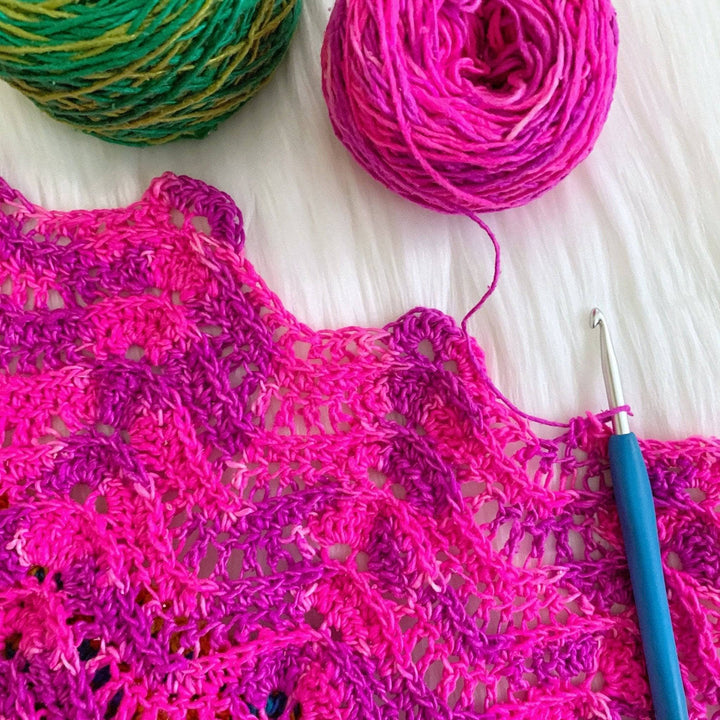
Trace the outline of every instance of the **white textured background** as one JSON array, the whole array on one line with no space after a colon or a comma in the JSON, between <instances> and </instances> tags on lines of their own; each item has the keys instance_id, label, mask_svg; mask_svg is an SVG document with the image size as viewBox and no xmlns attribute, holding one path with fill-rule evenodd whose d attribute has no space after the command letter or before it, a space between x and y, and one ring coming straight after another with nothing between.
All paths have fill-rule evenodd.
<instances>
[{"instance_id":1,"label":"white textured background","mask_svg":"<svg viewBox=\"0 0 720 720\"><path fill-rule=\"evenodd\" d=\"M667 439L697 434L720 435L720 120L720 0L685 0L665 4L652 0L616 0L620 32L619 81L610 117L592 155L559 186L526 207L486 216L503 248L503 272L498 290L470 324L484 349L491 375L503 392L525 411L557 420L606 407L598 354L598 339L587 323L591 306L599 303L612 323L627 397L635 413L634 428L639 434ZM116 146L82 134L45 116L17 92L0 82L0 174L36 203L58 209L122 206L138 198L152 178L166 170L197 176L232 194L245 214L248 256L291 311L314 328L385 324L415 305L435 306L459 319L481 295L491 275L492 257L489 242L469 220L438 215L391 194L362 171L333 136L321 92L319 53L330 1L306 0L301 22L286 59L266 89L208 138L144 150Z\"/></svg>"}]
</instances>

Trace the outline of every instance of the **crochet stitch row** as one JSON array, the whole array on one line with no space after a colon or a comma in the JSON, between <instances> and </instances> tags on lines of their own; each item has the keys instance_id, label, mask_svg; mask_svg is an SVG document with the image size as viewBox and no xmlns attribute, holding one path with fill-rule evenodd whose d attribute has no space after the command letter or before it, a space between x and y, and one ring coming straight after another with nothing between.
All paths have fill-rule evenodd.
<instances>
[{"instance_id":1,"label":"crochet stitch row","mask_svg":"<svg viewBox=\"0 0 720 720\"><path fill-rule=\"evenodd\" d=\"M4 183L0 187L0 718L195 718L266 718L411 720L648 718L649 699L619 528L606 475L606 426L594 414L574 419L559 438L543 439L497 397L484 371L482 353L446 314L419 307L382 329L311 330L291 316L244 257L242 215L228 196L195 180L165 174L132 206L114 210L52 212L32 204ZM720 447L716 441L692 439L675 443L643 443L655 495L673 620L693 719L719 703L720 535Z\"/></svg>"}]
</instances>

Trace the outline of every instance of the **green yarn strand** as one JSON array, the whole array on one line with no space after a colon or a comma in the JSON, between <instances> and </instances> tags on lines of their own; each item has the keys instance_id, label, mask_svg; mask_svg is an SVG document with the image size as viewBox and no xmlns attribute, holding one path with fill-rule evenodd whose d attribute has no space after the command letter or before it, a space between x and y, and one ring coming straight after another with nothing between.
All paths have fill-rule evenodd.
<instances>
[{"instance_id":1,"label":"green yarn strand","mask_svg":"<svg viewBox=\"0 0 720 720\"><path fill-rule=\"evenodd\" d=\"M183 137L203 137L250 98L266 83L285 53L300 16L300 0L99 0L92 2L58 0L4 0L0 6L0 76L56 119L69 123L86 132L111 141L133 145L156 144Z\"/></svg>"}]
</instances>

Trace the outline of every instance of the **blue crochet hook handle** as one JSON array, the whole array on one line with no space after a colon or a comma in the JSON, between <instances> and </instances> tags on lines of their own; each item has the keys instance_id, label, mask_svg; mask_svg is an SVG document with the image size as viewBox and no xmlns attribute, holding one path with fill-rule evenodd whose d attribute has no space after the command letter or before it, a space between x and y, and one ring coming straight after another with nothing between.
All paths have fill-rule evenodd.
<instances>
[{"instance_id":1,"label":"blue crochet hook handle","mask_svg":"<svg viewBox=\"0 0 720 720\"><path fill-rule=\"evenodd\" d=\"M608 448L612 481L630 574L656 720L688 720L688 714L669 609L661 559L654 503L646 466L636 437L629 429L627 413L621 410L613 416L613 434L610 438ZM603 371L610 407L614 409L624 406L616 359L608 330L601 312L595 308L591 318L592 327L600 325Z\"/></svg>"},{"instance_id":2,"label":"blue crochet hook handle","mask_svg":"<svg viewBox=\"0 0 720 720\"><path fill-rule=\"evenodd\" d=\"M687 720L688 714L668 605L661 560L653 498L646 468L636 436L631 432L624 434L615 434L610 437L608 447L612 480L632 584L656 720Z\"/></svg>"}]
</instances>

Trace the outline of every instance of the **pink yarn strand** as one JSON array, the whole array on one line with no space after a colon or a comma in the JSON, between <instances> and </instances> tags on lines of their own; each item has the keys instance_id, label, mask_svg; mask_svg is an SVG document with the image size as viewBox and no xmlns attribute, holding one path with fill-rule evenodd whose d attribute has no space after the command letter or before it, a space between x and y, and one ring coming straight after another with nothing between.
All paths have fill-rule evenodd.
<instances>
[{"instance_id":1,"label":"pink yarn strand","mask_svg":"<svg viewBox=\"0 0 720 720\"><path fill-rule=\"evenodd\" d=\"M486 223L479 217L471 213L466 213L468 217L476 223L486 233L492 244L494 252L494 265L493 274L489 285L480 299L464 316L460 325L465 337L469 353L472 363L485 380L490 390L511 410L528 421L550 427L563 428L571 427L569 423L553 421L545 418L527 413L521 409L499 390L487 373L484 366L479 360L473 348L475 342L467 327L469 321L484 304L493 293L497 287L501 270L501 251L499 243L495 235ZM630 412L630 406L623 406L606 411L600 416L603 423L610 422L613 416L621 411Z\"/></svg>"},{"instance_id":2,"label":"pink yarn strand","mask_svg":"<svg viewBox=\"0 0 720 720\"><path fill-rule=\"evenodd\" d=\"M492 244L494 252L494 268L490 283L480 299L464 316L460 325L465 337L469 356L476 369L484 379L490 389L508 408L528 421L551 427L568 428L570 424L553 421L526 413L519 408L497 388L486 372L484 365L479 359L473 348L475 342L468 330L467 325L472 316L481 308L496 289L501 271L501 252L498 240L487 224L477 215L470 213L466 213L468 217L476 223L486 233Z\"/></svg>"},{"instance_id":3,"label":"pink yarn strand","mask_svg":"<svg viewBox=\"0 0 720 720\"><path fill-rule=\"evenodd\" d=\"M477 303L466 313L461 322L462 330L467 333L467 324L470 318L483 306L486 301L495 290L499 281L499 277L501 272L501 252L498 240L495 235L486 223L476 215L467 212L467 216L480 226L483 231L487 234L492 244L494 253L493 274L490 283L485 292Z\"/></svg>"}]
</instances>

